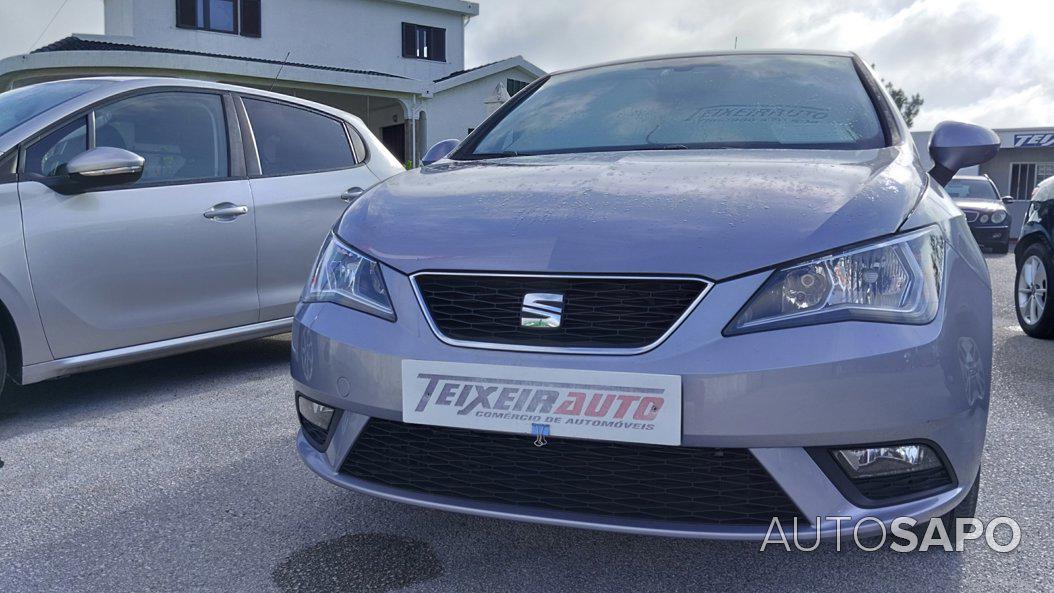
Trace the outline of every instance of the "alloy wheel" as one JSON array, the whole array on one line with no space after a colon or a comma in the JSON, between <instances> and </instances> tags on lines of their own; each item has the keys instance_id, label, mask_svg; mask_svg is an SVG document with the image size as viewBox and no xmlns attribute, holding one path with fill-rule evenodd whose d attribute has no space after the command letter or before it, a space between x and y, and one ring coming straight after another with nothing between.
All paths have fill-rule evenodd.
<instances>
[{"instance_id":1,"label":"alloy wheel","mask_svg":"<svg viewBox=\"0 0 1054 593\"><path fill-rule=\"evenodd\" d=\"M1018 282L1017 299L1017 305L1023 319L1030 325L1035 325L1039 323L1043 315L1047 303L1048 275L1043 261L1035 254L1026 259L1022 267Z\"/></svg>"}]
</instances>

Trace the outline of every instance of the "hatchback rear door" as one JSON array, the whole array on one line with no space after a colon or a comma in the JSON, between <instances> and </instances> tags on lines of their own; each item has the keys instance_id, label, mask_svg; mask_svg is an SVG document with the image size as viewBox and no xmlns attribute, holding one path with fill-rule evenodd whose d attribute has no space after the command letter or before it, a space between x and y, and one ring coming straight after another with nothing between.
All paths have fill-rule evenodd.
<instances>
[{"instance_id":1,"label":"hatchback rear door","mask_svg":"<svg viewBox=\"0 0 1054 593\"><path fill-rule=\"evenodd\" d=\"M259 267L259 292L262 321L290 317L310 272L311 266L326 235L337 221L351 199L379 181L366 165L364 141L348 123L330 115L298 104L245 95L242 99L244 128L248 131L246 159L256 211Z\"/></svg>"}]
</instances>

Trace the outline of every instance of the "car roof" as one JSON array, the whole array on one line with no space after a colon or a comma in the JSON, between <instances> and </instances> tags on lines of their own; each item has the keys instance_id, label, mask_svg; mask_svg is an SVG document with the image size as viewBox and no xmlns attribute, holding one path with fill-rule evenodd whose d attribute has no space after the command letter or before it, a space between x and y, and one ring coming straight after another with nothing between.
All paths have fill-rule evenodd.
<instances>
[{"instance_id":1,"label":"car roof","mask_svg":"<svg viewBox=\"0 0 1054 593\"><path fill-rule=\"evenodd\" d=\"M229 91L275 99L295 103L307 105L343 117L350 116L358 120L355 116L323 104L289 95L256 88L196 79L172 77L140 77L134 76L124 77L106 76L93 79L114 82L119 88L103 87L110 94L143 88L175 86Z\"/></svg>"},{"instance_id":2,"label":"car roof","mask_svg":"<svg viewBox=\"0 0 1054 593\"><path fill-rule=\"evenodd\" d=\"M768 50L722 50L667 54L654 55L610 61L552 72L552 75L556 75L610 66L646 62L702 57L749 55L763 55L786 56L799 55L844 57L858 59L857 53L846 51L789 49L772 49Z\"/></svg>"},{"instance_id":3,"label":"car roof","mask_svg":"<svg viewBox=\"0 0 1054 593\"><path fill-rule=\"evenodd\" d=\"M166 87L197 88L235 92L256 97L268 98L305 106L351 122L362 131L367 129L360 118L352 114L323 104L289 95L254 88L216 82L185 78L172 77L100 76L36 83L42 85L59 84L76 80L97 80L111 83L92 89L30 119L0 135L0 155L4 153L24 138L34 132L66 117L71 114L112 96L125 92L155 87Z\"/></svg>"},{"instance_id":4,"label":"car roof","mask_svg":"<svg viewBox=\"0 0 1054 593\"><path fill-rule=\"evenodd\" d=\"M976 180L991 181L991 179L986 175L955 175L952 179L965 180Z\"/></svg>"}]
</instances>

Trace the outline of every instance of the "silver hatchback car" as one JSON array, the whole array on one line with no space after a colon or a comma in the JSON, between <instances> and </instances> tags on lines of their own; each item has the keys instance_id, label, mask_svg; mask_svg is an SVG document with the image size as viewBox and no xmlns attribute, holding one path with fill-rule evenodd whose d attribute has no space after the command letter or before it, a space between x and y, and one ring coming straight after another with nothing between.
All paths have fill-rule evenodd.
<instances>
[{"instance_id":1,"label":"silver hatchback car","mask_svg":"<svg viewBox=\"0 0 1054 593\"><path fill-rule=\"evenodd\" d=\"M852 529L856 519L867 534L897 520L973 514L988 410L992 346L991 293L987 268L968 225L943 188L958 168L992 158L1000 141L991 131L967 124L943 123L933 133L934 171L924 171L903 120L868 68L853 54L813 52L745 52L640 59L552 74L521 91L444 159L378 185L350 207L325 245L295 318L292 367L301 425L298 448L307 465L324 479L356 491L428 507L551 524L687 537L764 538L774 519L811 525L824 537Z\"/></svg>"},{"instance_id":2,"label":"silver hatchback car","mask_svg":"<svg viewBox=\"0 0 1054 593\"><path fill-rule=\"evenodd\" d=\"M403 169L357 117L331 108L278 94L226 85L180 79L96 78L38 84L0 94L0 374L25 384L82 371L289 331L293 310L321 241L352 198Z\"/></svg>"}]
</instances>

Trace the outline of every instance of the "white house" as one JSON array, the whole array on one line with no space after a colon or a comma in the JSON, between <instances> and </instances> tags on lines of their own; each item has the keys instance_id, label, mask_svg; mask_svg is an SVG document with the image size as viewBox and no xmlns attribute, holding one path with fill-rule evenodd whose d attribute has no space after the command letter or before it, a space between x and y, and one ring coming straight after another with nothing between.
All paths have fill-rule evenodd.
<instances>
[{"instance_id":1,"label":"white house","mask_svg":"<svg viewBox=\"0 0 1054 593\"><path fill-rule=\"evenodd\" d=\"M464 53L466 26L479 12L479 4L458 0L104 0L104 35L76 34L29 53L0 59L0 91L47 80L98 75L143 75L188 77L265 88L331 105L361 117L401 161L417 161L429 145L445 138L463 138L486 117L494 105L545 73L519 56L465 70Z\"/></svg>"}]
</instances>

